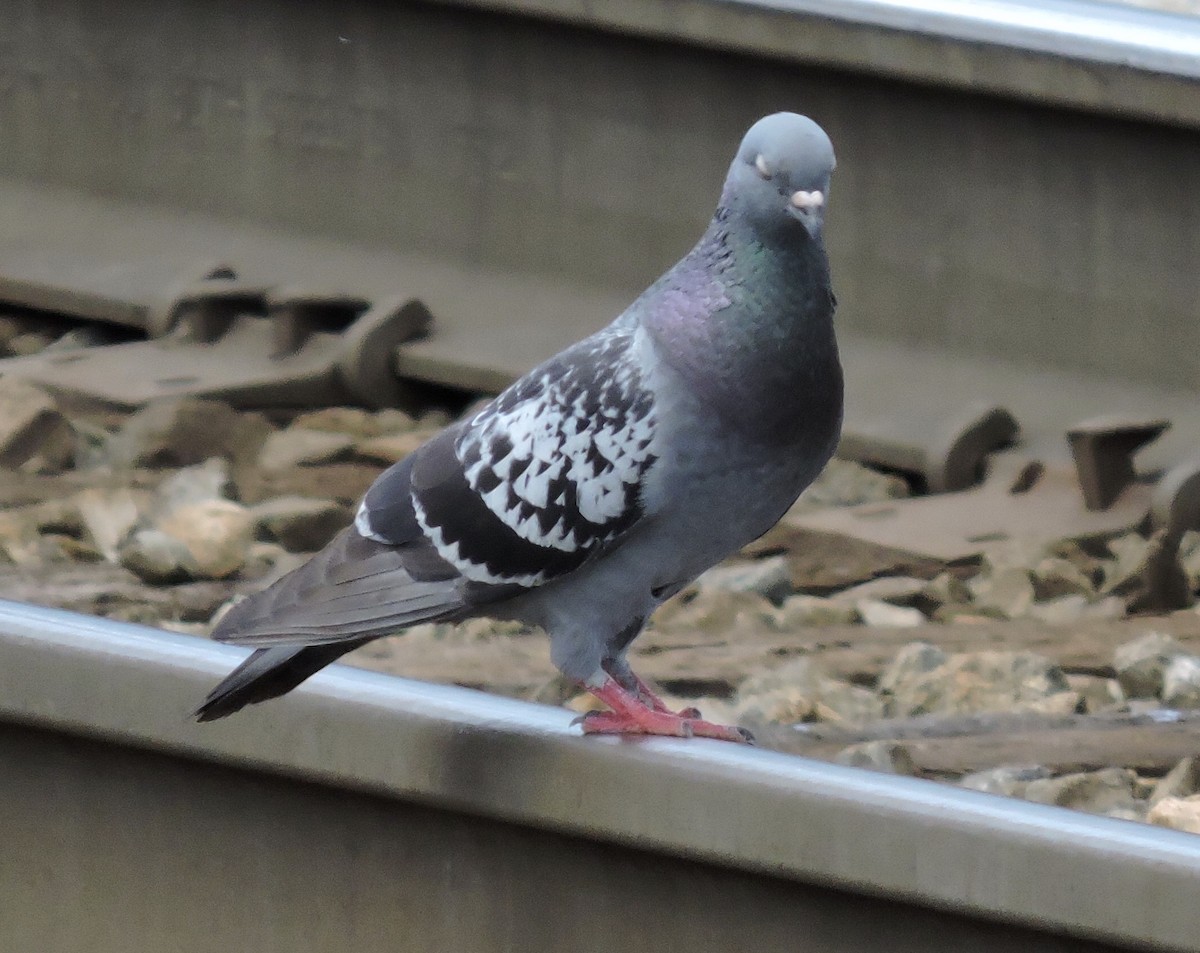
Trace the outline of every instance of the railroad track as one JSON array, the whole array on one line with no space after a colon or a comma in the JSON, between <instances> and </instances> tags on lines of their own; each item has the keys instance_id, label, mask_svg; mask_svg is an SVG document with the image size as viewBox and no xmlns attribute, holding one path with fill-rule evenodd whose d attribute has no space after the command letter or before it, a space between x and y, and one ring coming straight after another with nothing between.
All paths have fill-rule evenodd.
<instances>
[{"instance_id":1,"label":"railroad track","mask_svg":"<svg viewBox=\"0 0 1200 953\"><path fill-rule=\"evenodd\" d=\"M184 0L127 2L102 24L55 0L14 6L0 54L0 301L122 328L134 344L2 362L0 370L126 403L190 391L266 402L402 399L413 384L487 392L615 314L702 226L726 150L751 118L776 108L802 108L829 128L841 153L830 245L841 304L852 453L957 490L1012 433L996 410L1020 423L1024 458L1061 462L1065 430L1096 414L1120 412L1135 430L1162 417L1175 426L1137 456L1138 475L1166 472L1164 500L1142 495L1113 519L1127 527L1150 511L1197 519L1200 256L1200 22L1089 3L679 0L670 4L528 0L242 7L236 19ZM0 607L0 743L13 770L0 773L0 913L0 945L7 949L342 950L602 949L618 945L672 949L1196 950L1198 841L1172 832L760 752L666 742L623 744L575 737L563 712L337 668L280 704L215 727L192 726L185 713L230 666L232 649L130 626L6 603ZM173 347L186 372L156 362ZM181 326L198 347L177 352Z\"/></svg>"},{"instance_id":2,"label":"railroad track","mask_svg":"<svg viewBox=\"0 0 1200 953\"><path fill-rule=\"evenodd\" d=\"M194 725L186 714L239 654L234 648L127 624L4 602L0 606L0 779L2 946L11 950L362 951L612 950L765 950L1194 951L1200 926L1195 890L1200 871L1200 839L1176 832L718 743L631 742L579 737L568 712L334 666L285 700L217 726Z\"/></svg>"}]
</instances>

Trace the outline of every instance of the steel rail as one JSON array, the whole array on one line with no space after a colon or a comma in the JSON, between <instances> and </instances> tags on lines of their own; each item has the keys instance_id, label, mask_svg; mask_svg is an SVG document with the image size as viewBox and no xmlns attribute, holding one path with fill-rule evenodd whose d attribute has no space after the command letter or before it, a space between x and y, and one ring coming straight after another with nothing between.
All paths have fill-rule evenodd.
<instances>
[{"instance_id":1,"label":"steel rail","mask_svg":"<svg viewBox=\"0 0 1200 953\"><path fill-rule=\"evenodd\" d=\"M215 725L197 726L186 715L195 700L243 654L239 650L161 631L10 602L0 602L0 753L11 760L0 775L0 901L38 896L41 906L10 904L0 922L0 943L7 949L70 949L63 937L105 934L83 922L100 903L129 903L136 914L116 936L134 948L190 924L208 931L171 945L175 949L214 949L232 930L241 948L306 950L343 948L313 938L343 930L371 951L402 934L412 941L392 948L433 949L478 909L513 917L456 949L554 948L509 906L543 906L537 920L581 916L604 927L573 948L598 950L625 929L677 924L679 912L708 921L679 928L704 950L731 942L725 927L743 929L755 948L838 949L1115 949L1194 950L1200 931L1200 837L719 743L581 738L564 711L335 666L284 700ZM456 869L452 849L477 852L484 841L503 851L468 876L478 902L455 892L456 879L409 882L426 857L407 838L420 836L444 870ZM424 933L401 921L370 924L373 898L393 881L419 892ZM520 882L540 876L536 852L553 854L556 874L544 897L524 897ZM587 885L587 903L554 910L559 891ZM696 911L712 884L741 902ZM103 857L116 835L119 870L109 870ZM296 939L318 914L331 919ZM169 892L182 879L193 900ZM268 801L287 819L272 822ZM682 949L678 936L658 948ZM96 940L88 949L119 949ZM630 882L650 891L631 896Z\"/></svg>"},{"instance_id":2,"label":"steel rail","mask_svg":"<svg viewBox=\"0 0 1200 953\"><path fill-rule=\"evenodd\" d=\"M1195 95L1200 75L1200 18L1091 0L731 0L680 0L667 4L620 0L596 4L585 0L433 0L450 4L545 18L616 31L745 52L974 91L998 93L1061 106L1195 125L1200 119L1200 98Z\"/></svg>"}]
</instances>

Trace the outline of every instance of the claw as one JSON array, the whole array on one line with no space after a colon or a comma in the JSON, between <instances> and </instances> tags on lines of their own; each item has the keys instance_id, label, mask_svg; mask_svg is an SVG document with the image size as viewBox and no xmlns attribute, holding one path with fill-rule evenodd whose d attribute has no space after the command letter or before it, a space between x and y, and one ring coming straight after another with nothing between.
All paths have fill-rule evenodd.
<instances>
[{"instance_id":1,"label":"claw","mask_svg":"<svg viewBox=\"0 0 1200 953\"><path fill-rule=\"evenodd\" d=\"M614 679L608 678L597 688L589 687L589 691L610 707L611 711L593 711L576 718L571 724L581 724L584 734L620 734L653 735L684 738L703 737L740 743L753 743L753 736L743 728L721 725L703 720L695 708L686 709L679 713L653 708L637 695L623 688Z\"/></svg>"}]
</instances>

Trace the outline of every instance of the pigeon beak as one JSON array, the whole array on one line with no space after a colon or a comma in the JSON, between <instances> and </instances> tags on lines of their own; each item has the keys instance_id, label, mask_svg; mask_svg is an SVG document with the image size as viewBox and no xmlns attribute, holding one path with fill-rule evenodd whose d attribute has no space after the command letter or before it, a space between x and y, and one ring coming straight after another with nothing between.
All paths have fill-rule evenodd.
<instances>
[{"instance_id":1,"label":"pigeon beak","mask_svg":"<svg viewBox=\"0 0 1200 953\"><path fill-rule=\"evenodd\" d=\"M821 230L823 223L823 215L825 200L825 194L820 190L807 191L799 190L789 196L788 211L803 223L810 234L817 235Z\"/></svg>"}]
</instances>

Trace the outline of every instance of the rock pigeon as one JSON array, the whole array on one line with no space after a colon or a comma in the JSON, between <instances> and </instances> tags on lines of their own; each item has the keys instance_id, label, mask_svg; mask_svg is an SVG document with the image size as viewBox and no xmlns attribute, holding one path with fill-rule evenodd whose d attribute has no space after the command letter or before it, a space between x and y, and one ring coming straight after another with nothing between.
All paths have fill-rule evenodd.
<instances>
[{"instance_id":1,"label":"rock pigeon","mask_svg":"<svg viewBox=\"0 0 1200 953\"><path fill-rule=\"evenodd\" d=\"M485 617L522 621L547 631L553 664L609 707L581 717L584 733L701 736L744 742L746 731L704 721L696 710L673 711L631 670L626 651L656 608L707 569L772 527L825 465L838 442L842 415L842 376L833 324L835 305L822 233L834 157L831 141L815 121L790 112L759 119L747 132L730 167L715 215L698 244L608 326L533 369L474 415L449 426L380 476L367 492L353 523L307 563L228 611L212 637L258 649L211 693L195 715L204 722L285 693L348 651L417 623Z\"/></svg>"}]
</instances>

